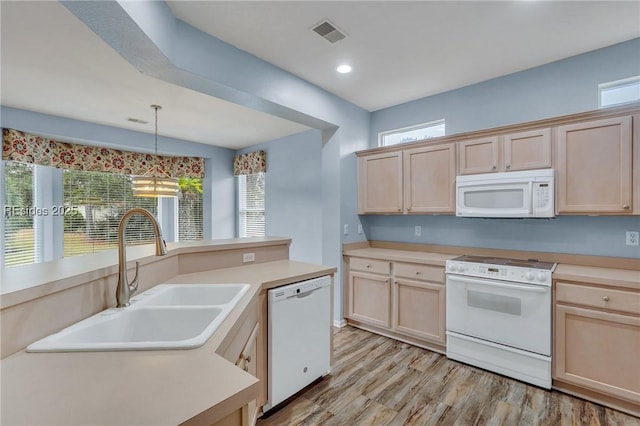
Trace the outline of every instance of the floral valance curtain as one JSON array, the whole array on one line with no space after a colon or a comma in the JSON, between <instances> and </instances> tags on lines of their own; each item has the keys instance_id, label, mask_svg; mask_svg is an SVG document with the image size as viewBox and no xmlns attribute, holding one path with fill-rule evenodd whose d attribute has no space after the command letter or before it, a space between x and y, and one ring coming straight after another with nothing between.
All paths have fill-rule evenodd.
<instances>
[{"instance_id":1,"label":"floral valance curtain","mask_svg":"<svg viewBox=\"0 0 640 426\"><path fill-rule=\"evenodd\" d=\"M178 157L158 156L112 149L80 145L61 142L11 129L3 129L3 144L2 159L17 161L59 168L78 170L107 172L131 175L142 175L147 174L153 165L157 165L170 176L175 178L184 177L200 178L204 177L204 159L195 157Z\"/></svg>"},{"instance_id":2,"label":"floral valance curtain","mask_svg":"<svg viewBox=\"0 0 640 426\"><path fill-rule=\"evenodd\" d=\"M234 156L233 167L233 171L234 175L246 175L266 172L266 152L262 150Z\"/></svg>"}]
</instances>

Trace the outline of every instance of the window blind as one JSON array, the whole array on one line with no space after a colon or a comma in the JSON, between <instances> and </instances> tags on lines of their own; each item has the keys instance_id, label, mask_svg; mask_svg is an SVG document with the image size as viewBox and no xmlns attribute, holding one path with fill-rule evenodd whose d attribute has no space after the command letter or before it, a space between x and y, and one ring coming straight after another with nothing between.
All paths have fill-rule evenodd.
<instances>
[{"instance_id":1,"label":"window blind","mask_svg":"<svg viewBox=\"0 0 640 426\"><path fill-rule=\"evenodd\" d=\"M178 241L184 241L203 240L203 196L202 179L198 178L179 178L180 194L178 201Z\"/></svg>"},{"instance_id":2,"label":"window blind","mask_svg":"<svg viewBox=\"0 0 640 426\"><path fill-rule=\"evenodd\" d=\"M65 170L63 174L64 224L64 257L67 257L117 248L117 232L120 219L126 211L132 208L143 208L157 216L157 198L134 198L131 186L131 176L102 172L90 172L74 170ZM140 215L135 215L130 218L125 233L126 244L149 244L154 242L153 226L148 219Z\"/></svg>"},{"instance_id":3,"label":"window blind","mask_svg":"<svg viewBox=\"0 0 640 426\"><path fill-rule=\"evenodd\" d=\"M4 212L5 227L4 232L5 266L9 267L24 264L35 263L40 256L37 256L38 250L34 233L34 217L36 212L32 212L33 206L33 188L34 166L30 164L11 161L6 161L5 166L5 189Z\"/></svg>"},{"instance_id":4,"label":"window blind","mask_svg":"<svg viewBox=\"0 0 640 426\"><path fill-rule=\"evenodd\" d=\"M239 206L238 210L239 214L238 219L239 227L239 237L265 236L265 173L257 173L237 176L238 182L238 194Z\"/></svg>"}]
</instances>

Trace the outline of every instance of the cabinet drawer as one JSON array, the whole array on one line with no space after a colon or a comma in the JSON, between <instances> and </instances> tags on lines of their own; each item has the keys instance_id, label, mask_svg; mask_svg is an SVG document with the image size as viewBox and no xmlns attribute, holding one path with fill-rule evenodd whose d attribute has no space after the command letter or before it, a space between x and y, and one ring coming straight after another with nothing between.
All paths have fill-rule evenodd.
<instances>
[{"instance_id":1,"label":"cabinet drawer","mask_svg":"<svg viewBox=\"0 0 640 426\"><path fill-rule=\"evenodd\" d=\"M585 286L562 282L556 282L556 301L612 310L634 314L640 313L640 293L636 292L598 287Z\"/></svg>"},{"instance_id":2,"label":"cabinet drawer","mask_svg":"<svg viewBox=\"0 0 640 426\"><path fill-rule=\"evenodd\" d=\"M408 278L416 280L421 280L442 283L444 283L444 268L436 266L406 263L394 263L395 276L400 277Z\"/></svg>"},{"instance_id":3,"label":"cabinet drawer","mask_svg":"<svg viewBox=\"0 0 640 426\"><path fill-rule=\"evenodd\" d=\"M350 270L356 270L387 275L390 273L390 262L382 260L361 258L350 258Z\"/></svg>"}]
</instances>

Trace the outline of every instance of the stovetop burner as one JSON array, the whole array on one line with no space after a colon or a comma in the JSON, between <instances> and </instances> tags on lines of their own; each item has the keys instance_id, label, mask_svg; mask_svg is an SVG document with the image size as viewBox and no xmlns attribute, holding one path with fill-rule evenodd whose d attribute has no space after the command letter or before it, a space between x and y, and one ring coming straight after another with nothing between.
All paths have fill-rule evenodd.
<instances>
[{"instance_id":1,"label":"stovetop burner","mask_svg":"<svg viewBox=\"0 0 640 426\"><path fill-rule=\"evenodd\" d=\"M521 260L523 259L515 259L491 257L472 256L464 255L451 260L455 261L488 264L491 265L502 265L506 266L530 268L544 270L552 270L555 264L550 262L542 262L535 259Z\"/></svg>"}]
</instances>

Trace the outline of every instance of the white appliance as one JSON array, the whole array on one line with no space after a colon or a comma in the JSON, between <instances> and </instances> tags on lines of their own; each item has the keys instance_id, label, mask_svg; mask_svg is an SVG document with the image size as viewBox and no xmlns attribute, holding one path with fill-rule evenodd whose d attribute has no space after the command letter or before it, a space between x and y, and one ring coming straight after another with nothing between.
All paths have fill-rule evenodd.
<instances>
[{"instance_id":1,"label":"white appliance","mask_svg":"<svg viewBox=\"0 0 640 426\"><path fill-rule=\"evenodd\" d=\"M325 276L318 278L268 290L268 401L263 407L264 413L279 404L319 378L330 372L331 341L331 277Z\"/></svg>"},{"instance_id":2,"label":"white appliance","mask_svg":"<svg viewBox=\"0 0 640 426\"><path fill-rule=\"evenodd\" d=\"M554 169L537 170L469 175L456 177L456 216L463 217L492 217L515 218L545 218L554 217Z\"/></svg>"},{"instance_id":3,"label":"white appliance","mask_svg":"<svg viewBox=\"0 0 640 426\"><path fill-rule=\"evenodd\" d=\"M446 262L446 313L447 357L492 371L549 389L551 385L551 283L555 263L469 256L462 256Z\"/></svg>"}]
</instances>

